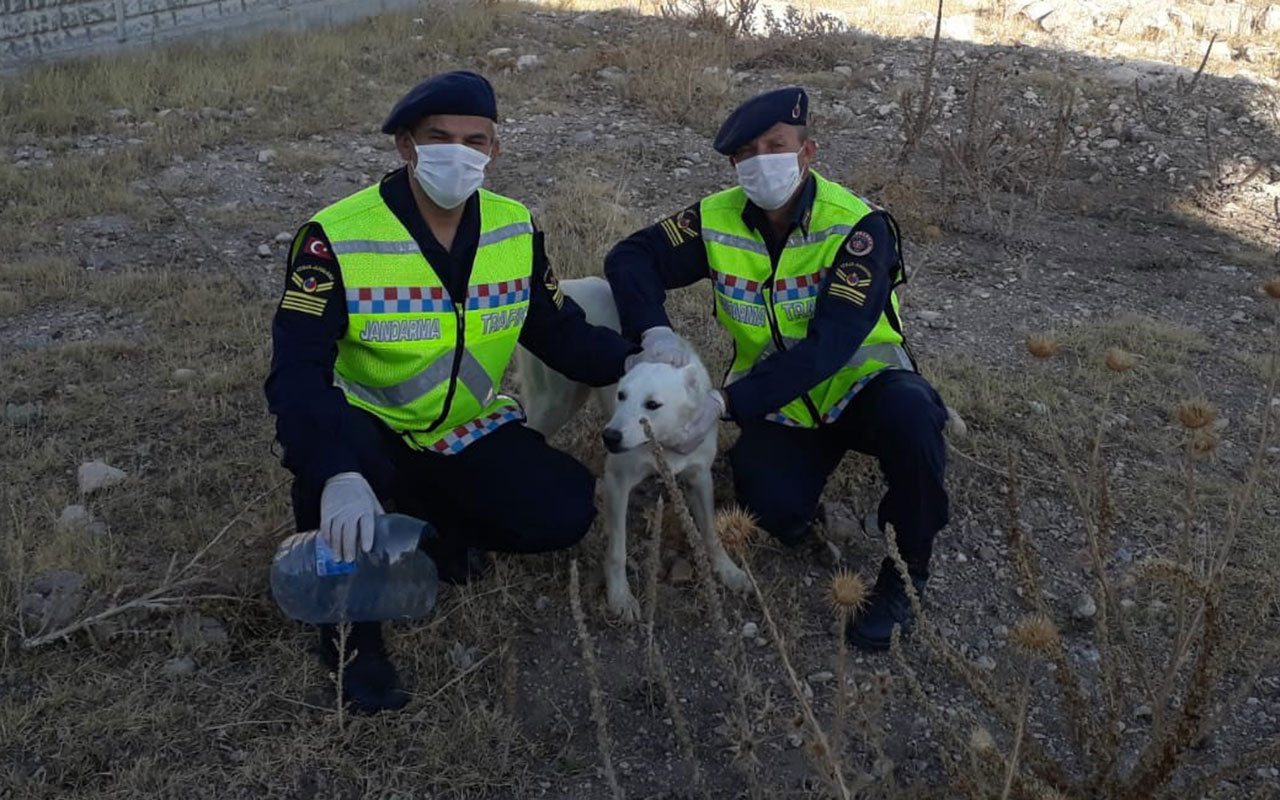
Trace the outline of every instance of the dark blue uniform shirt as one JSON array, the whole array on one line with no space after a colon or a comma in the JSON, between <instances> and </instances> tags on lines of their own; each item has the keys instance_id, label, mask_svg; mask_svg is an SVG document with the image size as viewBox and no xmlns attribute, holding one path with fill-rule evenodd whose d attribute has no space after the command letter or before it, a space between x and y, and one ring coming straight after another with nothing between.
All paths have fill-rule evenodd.
<instances>
[{"instance_id":1,"label":"dark blue uniform shirt","mask_svg":"<svg viewBox=\"0 0 1280 800\"><path fill-rule=\"evenodd\" d=\"M829 266L803 341L759 361L748 375L726 387L729 415L739 422L757 419L777 410L830 377L848 361L885 312L895 326L899 324L890 304L890 290L904 278L897 226L888 213L878 209L859 220L830 264L813 264L814 271ZM663 306L666 289L682 287L711 276L702 238L698 203L668 218L637 232L615 246L605 259L605 273L612 287L624 335L636 341L647 328L671 325ZM744 223L763 237L775 270L788 237L795 231L808 234L817 181L810 175L796 203L786 232L780 237L773 232L762 209L748 201L742 215ZM871 285L861 292L830 291L832 283L856 264L871 275Z\"/></svg>"},{"instance_id":2,"label":"dark blue uniform shirt","mask_svg":"<svg viewBox=\"0 0 1280 800\"><path fill-rule=\"evenodd\" d=\"M284 465L296 474L305 472L310 480L321 482L339 472L358 471L356 458L344 439L342 424L346 396L332 384L338 342L346 333L348 314L341 274L321 225L311 221L300 229L289 251L285 293L273 321L273 359L265 388L270 410L277 420L277 438L284 448ZM624 371L624 358L640 349L611 330L589 324L581 308L562 294L546 257L542 232L533 235L534 261L529 311L520 334L520 344L554 369L576 381L599 387L615 383ZM478 193L468 199L451 249L447 250L434 237L418 210L409 183L408 171L402 168L386 175L379 185L382 198L418 244L425 257L455 303L465 296L478 243L480 226Z\"/></svg>"}]
</instances>

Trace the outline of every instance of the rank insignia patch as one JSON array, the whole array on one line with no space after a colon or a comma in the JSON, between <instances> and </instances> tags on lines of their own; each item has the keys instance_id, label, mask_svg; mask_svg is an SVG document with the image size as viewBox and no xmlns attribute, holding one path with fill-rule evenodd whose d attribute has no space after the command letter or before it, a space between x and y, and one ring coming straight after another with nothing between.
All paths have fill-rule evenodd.
<instances>
[{"instance_id":1,"label":"rank insignia patch","mask_svg":"<svg viewBox=\"0 0 1280 800\"><path fill-rule=\"evenodd\" d=\"M324 294L333 288L334 282L331 276L326 271L304 266L290 274L290 282L298 289L308 294Z\"/></svg>"},{"instance_id":2,"label":"rank insignia patch","mask_svg":"<svg viewBox=\"0 0 1280 800\"><path fill-rule=\"evenodd\" d=\"M294 311L318 317L323 315L326 303L326 299L291 289L286 290L280 304L280 309Z\"/></svg>"},{"instance_id":3,"label":"rank insignia patch","mask_svg":"<svg viewBox=\"0 0 1280 800\"><path fill-rule=\"evenodd\" d=\"M544 286L552 296L553 301L557 308L563 308L564 298L563 291L557 277L548 264L544 277Z\"/></svg>"},{"instance_id":4,"label":"rank insignia patch","mask_svg":"<svg viewBox=\"0 0 1280 800\"><path fill-rule=\"evenodd\" d=\"M686 209L677 215L663 220L660 225L669 242L673 248L677 247L686 242L699 238L699 233L697 229L697 213L692 209Z\"/></svg>"},{"instance_id":5,"label":"rank insignia patch","mask_svg":"<svg viewBox=\"0 0 1280 800\"><path fill-rule=\"evenodd\" d=\"M862 257L871 253L874 248L874 240L870 233L863 231L855 231L850 236L845 246L846 251L851 255L855 257Z\"/></svg>"},{"instance_id":6,"label":"rank insignia patch","mask_svg":"<svg viewBox=\"0 0 1280 800\"><path fill-rule=\"evenodd\" d=\"M866 266L857 263L839 266L835 269L831 283L828 289L829 294L858 306L862 306L866 300L866 291L872 284L872 275Z\"/></svg>"}]
</instances>

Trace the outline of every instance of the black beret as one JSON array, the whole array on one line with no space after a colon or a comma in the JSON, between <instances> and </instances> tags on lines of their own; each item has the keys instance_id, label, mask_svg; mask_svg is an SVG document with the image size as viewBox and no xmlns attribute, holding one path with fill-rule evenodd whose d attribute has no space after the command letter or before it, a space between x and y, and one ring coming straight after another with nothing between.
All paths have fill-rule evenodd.
<instances>
[{"instance_id":1,"label":"black beret","mask_svg":"<svg viewBox=\"0 0 1280 800\"><path fill-rule=\"evenodd\" d=\"M756 95L743 103L728 116L714 139L714 149L723 155L731 155L741 147L759 136L774 125L780 122L798 126L806 125L808 100L807 94L802 87L793 86Z\"/></svg>"},{"instance_id":2,"label":"black beret","mask_svg":"<svg viewBox=\"0 0 1280 800\"><path fill-rule=\"evenodd\" d=\"M481 116L497 121L496 99L491 84L483 77L471 71L451 71L434 76L417 85L398 101L388 116L381 129L384 134L392 134L401 129L410 128L425 116L437 114L447 114Z\"/></svg>"}]
</instances>

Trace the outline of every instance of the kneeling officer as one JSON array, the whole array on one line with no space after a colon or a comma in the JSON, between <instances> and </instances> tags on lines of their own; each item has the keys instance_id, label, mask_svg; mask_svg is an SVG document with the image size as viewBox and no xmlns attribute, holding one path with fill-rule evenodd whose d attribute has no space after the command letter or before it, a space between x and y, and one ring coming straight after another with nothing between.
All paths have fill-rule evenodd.
<instances>
[{"instance_id":1,"label":"kneeling officer","mask_svg":"<svg viewBox=\"0 0 1280 800\"><path fill-rule=\"evenodd\" d=\"M330 547L346 561L372 545L375 516L388 508L429 521L439 536L423 544L446 582L463 582L481 568L478 551L529 553L571 547L586 533L594 517L594 477L581 463L547 445L540 434L524 426L520 405L496 391L518 343L571 379L599 387L619 379L627 356L640 350L612 331L588 325L580 308L562 294L546 259L542 238L523 204L480 188L498 150L496 101L490 84L480 75L461 71L438 75L419 85L398 102L383 125L406 164L375 184L324 209L300 229L290 250L285 290L273 323L273 362L265 390L283 449L283 463L295 476L291 495L298 531L319 528ZM355 624L347 645L357 652L344 672L344 695L360 711L400 708L408 699L385 652L379 623ZM333 626L321 626L321 656L332 669L339 657Z\"/></svg>"},{"instance_id":2,"label":"kneeling officer","mask_svg":"<svg viewBox=\"0 0 1280 800\"><path fill-rule=\"evenodd\" d=\"M715 315L733 338L736 348L725 386L708 397L689 438L701 438L722 415L738 423L742 432L729 454L738 500L758 516L763 527L784 544L795 546L810 536L823 486L848 449L876 456L889 486L879 508L879 520L892 524L914 583L923 590L935 535L948 521L943 430L947 412L937 393L917 371L907 345L894 287L906 279L896 225L888 214L810 169L817 147L806 128L808 97L800 87L763 93L745 102L723 123L713 145L736 169L740 185L712 195L616 245L604 264L626 334L644 343L641 359L678 363L688 358L672 332L663 306L666 290L709 278L714 283ZM867 650L888 648L893 624L910 627L912 620L904 586L891 562L884 560L869 605L849 624L848 639Z\"/></svg>"}]
</instances>

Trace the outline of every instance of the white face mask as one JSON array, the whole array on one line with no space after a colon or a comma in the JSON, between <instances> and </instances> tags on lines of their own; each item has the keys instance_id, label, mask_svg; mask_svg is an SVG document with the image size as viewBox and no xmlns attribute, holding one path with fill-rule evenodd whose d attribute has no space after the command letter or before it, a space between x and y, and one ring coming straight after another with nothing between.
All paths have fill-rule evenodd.
<instances>
[{"instance_id":1,"label":"white face mask","mask_svg":"<svg viewBox=\"0 0 1280 800\"><path fill-rule=\"evenodd\" d=\"M461 143L416 145L417 163L413 173L422 188L435 204L444 209L453 209L465 202L482 185L485 175L485 168L490 160L489 156Z\"/></svg>"},{"instance_id":2,"label":"white face mask","mask_svg":"<svg viewBox=\"0 0 1280 800\"><path fill-rule=\"evenodd\" d=\"M798 152L757 155L736 163L735 168L741 185L750 200L764 210L775 210L781 207L789 200L801 181Z\"/></svg>"}]
</instances>

